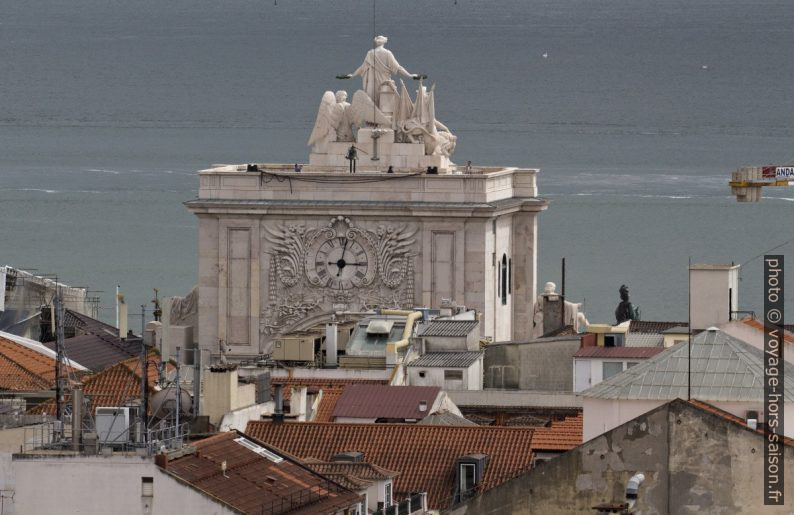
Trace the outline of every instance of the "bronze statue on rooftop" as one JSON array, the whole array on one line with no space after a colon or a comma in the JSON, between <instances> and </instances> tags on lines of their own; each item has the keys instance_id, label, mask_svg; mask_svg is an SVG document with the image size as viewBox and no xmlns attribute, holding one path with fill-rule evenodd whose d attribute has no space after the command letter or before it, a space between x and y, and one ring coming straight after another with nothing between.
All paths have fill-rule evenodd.
<instances>
[{"instance_id":1,"label":"bronze statue on rooftop","mask_svg":"<svg viewBox=\"0 0 794 515\"><path fill-rule=\"evenodd\" d=\"M617 325L629 320L639 320L639 309L634 307L633 306L629 299L629 291L627 285L621 285L619 290L621 301L617 307L615 313Z\"/></svg>"}]
</instances>

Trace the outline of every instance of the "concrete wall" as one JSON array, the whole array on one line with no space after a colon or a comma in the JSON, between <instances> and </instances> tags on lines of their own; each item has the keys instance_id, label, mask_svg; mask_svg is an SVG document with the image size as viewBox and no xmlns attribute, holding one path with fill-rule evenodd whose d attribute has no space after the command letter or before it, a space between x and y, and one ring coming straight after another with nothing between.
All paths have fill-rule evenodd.
<instances>
[{"instance_id":1,"label":"concrete wall","mask_svg":"<svg viewBox=\"0 0 794 515\"><path fill-rule=\"evenodd\" d=\"M226 508L197 491L183 485L157 468L151 460L138 457L117 456L107 458L80 456L14 458L13 466L16 477L16 488L13 499L17 513L28 514L117 514L122 515L194 513L209 514L231 514L236 512ZM142 498L141 477L153 477L154 495L150 498Z\"/></svg>"},{"instance_id":2,"label":"concrete wall","mask_svg":"<svg viewBox=\"0 0 794 515\"><path fill-rule=\"evenodd\" d=\"M483 357L467 368L443 367L407 367L408 375L408 384L415 386L437 386L447 391L456 390L482 390L483 385L482 372ZM445 370L456 370L462 372L462 380L445 380L444 375ZM422 371L426 377L419 377Z\"/></svg>"},{"instance_id":3,"label":"concrete wall","mask_svg":"<svg viewBox=\"0 0 794 515\"><path fill-rule=\"evenodd\" d=\"M705 329L712 326L718 326L730 321L730 310L738 311L738 285L739 265L699 265L690 265L690 290L691 328L696 329Z\"/></svg>"},{"instance_id":4,"label":"concrete wall","mask_svg":"<svg viewBox=\"0 0 794 515\"><path fill-rule=\"evenodd\" d=\"M624 400L598 399L583 397L583 441L587 441L645 413L650 411L667 402L663 400Z\"/></svg>"},{"instance_id":5,"label":"concrete wall","mask_svg":"<svg viewBox=\"0 0 794 515\"><path fill-rule=\"evenodd\" d=\"M479 351L479 332L475 330L465 337L446 337L432 336L424 338L424 352L435 352L458 351Z\"/></svg>"},{"instance_id":6,"label":"concrete wall","mask_svg":"<svg viewBox=\"0 0 794 515\"><path fill-rule=\"evenodd\" d=\"M478 359L474 364L472 364L464 374L468 374L466 389L471 390L483 390L483 368L484 356Z\"/></svg>"},{"instance_id":7,"label":"concrete wall","mask_svg":"<svg viewBox=\"0 0 794 515\"><path fill-rule=\"evenodd\" d=\"M568 339L527 343L514 343L490 345L486 348L484 362L484 388L559 391L572 391L573 378L572 357L578 350L580 345L579 336Z\"/></svg>"},{"instance_id":8,"label":"concrete wall","mask_svg":"<svg viewBox=\"0 0 794 515\"><path fill-rule=\"evenodd\" d=\"M628 369L628 363L641 363L645 359L626 359L628 358L614 359L582 358L574 358L574 391L581 391L596 385L603 381L603 363L607 362L614 363L621 363L623 372Z\"/></svg>"},{"instance_id":9,"label":"concrete wall","mask_svg":"<svg viewBox=\"0 0 794 515\"><path fill-rule=\"evenodd\" d=\"M762 435L690 406L682 401L675 401L637 418L546 463L541 464L531 471L485 493L450 511L455 514L544 514L593 513L592 506L607 502L620 502L624 500L626 481L637 472L643 472L646 477L640 488L640 497L636 508L645 515L675 513L764 513L785 514L794 511L794 492L789 481L785 507L763 507L762 465L764 440ZM785 447L785 467L791 471L794 466L794 447Z\"/></svg>"},{"instance_id":10,"label":"concrete wall","mask_svg":"<svg viewBox=\"0 0 794 515\"><path fill-rule=\"evenodd\" d=\"M237 407L238 379L238 375L236 370L219 371L212 371L208 370L204 372L204 396L202 406L203 414L209 416L210 423L217 425L225 414Z\"/></svg>"}]
</instances>

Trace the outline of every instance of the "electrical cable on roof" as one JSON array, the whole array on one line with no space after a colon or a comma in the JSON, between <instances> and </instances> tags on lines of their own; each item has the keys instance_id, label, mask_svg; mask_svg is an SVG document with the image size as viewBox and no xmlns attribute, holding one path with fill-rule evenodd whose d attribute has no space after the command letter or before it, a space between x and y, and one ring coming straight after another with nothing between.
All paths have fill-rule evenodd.
<instances>
[{"instance_id":1,"label":"electrical cable on roof","mask_svg":"<svg viewBox=\"0 0 794 515\"><path fill-rule=\"evenodd\" d=\"M408 174L394 174L374 176L370 177L350 178L346 176L338 178L334 177L312 177L282 174L264 171L260 171L260 185L266 184L275 179L279 182L290 181L291 188L291 181L298 181L314 183L333 184L358 184L380 182L402 179L423 175L424 172L416 172Z\"/></svg>"},{"instance_id":2,"label":"electrical cable on roof","mask_svg":"<svg viewBox=\"0 0 794 515\"><path fill-rule=\"evenodd\" d=\"M763 252L751 258L743 263L739 266L742 267L758 258L762 257L766 254L770 252L786 245L794 241L794 237L776 246L766 250Z\"/></svg>"}]
</instances>

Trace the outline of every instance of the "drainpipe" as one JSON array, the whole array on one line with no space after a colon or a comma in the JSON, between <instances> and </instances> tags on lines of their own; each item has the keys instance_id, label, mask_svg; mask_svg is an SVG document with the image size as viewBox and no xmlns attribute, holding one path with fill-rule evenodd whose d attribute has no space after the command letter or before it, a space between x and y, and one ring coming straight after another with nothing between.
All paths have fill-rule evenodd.
<instances>
[{"instance_id":1,"label":"drainpipe","mask_svg":"<svg viewBox=\"0 0 794 515\"><path fill-rule=\"evenodd\" d=\"M325 339L326 355L325 368L337 368L338 364L337 351L337 323L326 323Z\"/></svg>"},{"instance_id":2,"label":"drainpipe","mask_svg":"<svg viewBox=\"0 0 794 515\"><path fill-rule=\"evenodd\" d=\"M275 395L275 410L273 414L272 419L273 423L282 423L284 419L283 408L283 396L282 391L283 385L279 383L274 385Z\"/></svg>"},{"instance_id":3,"label":"drainpipe","mask_svg":"<svg viewBox=\"0 0 794 515\"><path fill-rule=\"evenodd\" d=\"M395 342L388 342L386 347L387 359L389 355L393 353L396 354L396 351L410 344L410 339L413 333L414 324L418 320L422 319L423 315L421 311L397 310L384 309L380 311L382 315L387 315L406 316L405 328L403 332L402 339Z\"/></svg>"}]
</instances>

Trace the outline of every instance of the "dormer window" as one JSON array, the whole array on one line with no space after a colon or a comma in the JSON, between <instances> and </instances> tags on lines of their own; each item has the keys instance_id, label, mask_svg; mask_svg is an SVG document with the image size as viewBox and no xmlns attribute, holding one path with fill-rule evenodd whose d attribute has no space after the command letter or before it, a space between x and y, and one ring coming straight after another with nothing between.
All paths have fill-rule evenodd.
<instances>
[{"instance_id":1,"label":"dormer window","mask_svg":"<svg viewBox=\"0 0 794 515\"><path fill-rule=\"evenodd\" d=\"M620 333L614 333L610 334L604 334L604 347L624 347L624 335Z\"/></svg>"},{"instance_id":2,"label":"dormer window","mask_svg":"<svg viewBox=\"0 0 794 515\"><path fill-rule=\"evenodd\" d=\"M473 496L482 482L488 462L488 456L483 454L470 454L458 458L456 464L456 477L457 481L456 494L456 501L461 502Z\"/></svg>"},{"instance_id":3,"label":"dormer window","mask_svg":"<svg viewBox=\"0 0 794 515\"><path fill-rule=\"evenodd\" d=\"M463 497L467 497L473 491L476 486L476 465L472 463L461 463L459 472L460 476L460 488Z\"/></svg>"}]
</instances>

